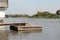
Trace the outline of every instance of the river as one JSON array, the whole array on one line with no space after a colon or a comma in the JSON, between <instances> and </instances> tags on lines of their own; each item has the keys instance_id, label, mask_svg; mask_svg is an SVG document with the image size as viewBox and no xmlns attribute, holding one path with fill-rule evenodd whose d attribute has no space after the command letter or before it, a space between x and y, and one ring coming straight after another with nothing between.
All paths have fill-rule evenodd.
<instances>
[{"instance_id":1,"label":"river","mask_svg":"<svg viewBox=\"0 0 60 40\"><path fill-rule=\"evenodd\" d=\"M10 31L9 26L5 26L5 28L2 28L5 30L1 30L0 33L0 39L9 40L60 40L60 19L41 19L35 18L37 19L33 18L4 18L4 23L17 23L24 22L28 23L32 25L38 25L43 27L43 28L42 32L36 32L28 33L24 33L12 31Z\"/></svg>"}]
</instances>

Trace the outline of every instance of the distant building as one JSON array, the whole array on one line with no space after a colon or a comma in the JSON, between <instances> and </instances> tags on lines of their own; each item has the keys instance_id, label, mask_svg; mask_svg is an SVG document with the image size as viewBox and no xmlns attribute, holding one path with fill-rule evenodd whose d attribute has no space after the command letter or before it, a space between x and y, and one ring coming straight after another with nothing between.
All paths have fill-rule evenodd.
<instances>
[{"instance_id":1,"label":"distant building","mask_svg":"<svg viewBox=\"0 0 60 40\"><path fill-rule=\"evenodd\" d=\"M0 19L4 17L5 17L5 10L7 10L8 6L8 0L0 0Z\"/></svg>"}]
</instances>

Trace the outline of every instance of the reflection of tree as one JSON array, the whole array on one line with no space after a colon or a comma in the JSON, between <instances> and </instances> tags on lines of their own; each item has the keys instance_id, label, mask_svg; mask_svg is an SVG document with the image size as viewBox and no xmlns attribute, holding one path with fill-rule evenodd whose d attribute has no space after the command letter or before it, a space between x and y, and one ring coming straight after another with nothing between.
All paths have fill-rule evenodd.
<instances>
[{"instance_id":1,"label":"reflection of tree","mask_svg":"<svg viewBox=\"0 0 60 40\"><path fill-rule=\"evenodd\" d=\"M58 17L59 19L60 11L60 10L57 10L56 15L57 13Z\"/></svg>"}]
</instances>

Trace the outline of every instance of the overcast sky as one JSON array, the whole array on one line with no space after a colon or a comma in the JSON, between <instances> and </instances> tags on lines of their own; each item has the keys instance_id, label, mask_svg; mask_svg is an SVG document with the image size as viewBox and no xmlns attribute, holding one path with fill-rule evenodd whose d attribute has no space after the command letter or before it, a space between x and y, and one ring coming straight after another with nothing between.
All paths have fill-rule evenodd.
<instances>
[{"instance_id":1,"label":"overcast sky","mask_svg":"<svg viewBox=\"0 0 60 40\"><path fill-rule=\"evenodd\" d=\"M38 11L49 11L55 13L56 11L56 10L60 9L60 0L9 0L8 10L6 10L7 15L8 14L12 13L13 14L17 13L22 14L27 14L31 15L36 13Z\"/></svg>"}]
</instances>

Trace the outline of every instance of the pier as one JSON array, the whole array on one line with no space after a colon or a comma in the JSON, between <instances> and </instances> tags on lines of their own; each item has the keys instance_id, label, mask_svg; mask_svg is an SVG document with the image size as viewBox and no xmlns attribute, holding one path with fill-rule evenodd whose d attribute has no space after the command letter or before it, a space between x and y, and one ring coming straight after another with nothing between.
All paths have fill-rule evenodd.
<instances>
[{"instance_id":1,"label":"pier","mask_svg":"<svg viewBox=\"0 0 60 40\"><path fill-rule=\"evenodd\" d=\"M10 30L17 31L25 31L26 33L26 31L30 32L37 31L42 31L42 26L33 26L27 23L10 23L8 24L0 24L0 26L4 26L9 25L10 26Z\"/></svg>"},{"instance_id":2,"label":"pier","mask_svg":"<svg viewBox=\"0 0 60 40\"><path fill-rule=\"evenodd\" d=\"M17 25L15 26L20 25L24 25L25 27L25 23L1 23L0 26L12 25Z\"/></svg>"}]
</instances>

